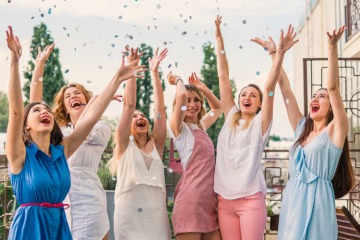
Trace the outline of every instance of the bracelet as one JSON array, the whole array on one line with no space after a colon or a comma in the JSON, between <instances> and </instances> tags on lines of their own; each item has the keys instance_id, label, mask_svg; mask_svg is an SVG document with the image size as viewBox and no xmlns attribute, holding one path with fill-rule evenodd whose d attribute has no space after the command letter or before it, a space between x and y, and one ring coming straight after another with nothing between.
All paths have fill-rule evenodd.
<instances>
[{"instance_id":1,"label":"bracelet","mask_svg":"<svg viewBox=\"0 0 360 240\"><path fill-rule=\"evenodd\" d=\"M282 69L282 67L278 68L273 67L275 68L273 69Z\"/></svg>"},{"instance_id":2,"label":"bracelet","mask_svg":"<svg viewBox=\"0 0 360 240\"><path fill-rule=\"evenodd\" d=\"M276 51L273 52L268 55L270 55L276 53Z\"/></svg>"},{"instance_id":3,"label":"bracelet","mask_svg":"<svg viewBox=\"0 0 360 240\"><path fill-rule=\"evenodd\" d=\"M181 80L184 84L184 81L180 78L178 78L177 80L176 78L175 85L176 86L178 81Z\"/></svg>"}]
</instances>

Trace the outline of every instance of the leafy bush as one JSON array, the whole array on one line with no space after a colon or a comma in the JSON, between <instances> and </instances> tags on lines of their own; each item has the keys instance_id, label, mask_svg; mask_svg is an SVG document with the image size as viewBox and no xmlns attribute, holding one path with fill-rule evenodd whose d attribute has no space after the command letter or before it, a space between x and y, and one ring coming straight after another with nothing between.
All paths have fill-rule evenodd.
<instances>
[{"instance_id":1,"label":"leafy bush","mask_svg":"<svg viewBox=\"0 0 360 240\"><path fill-rule=\"evenodd\" d=\"M107 190L115 190L116 184L116 178L112 177L110 173L108 168L102 167L101 166L98 170L97 174L101 182L104 189Z\"/></svg>"}]
</instances>

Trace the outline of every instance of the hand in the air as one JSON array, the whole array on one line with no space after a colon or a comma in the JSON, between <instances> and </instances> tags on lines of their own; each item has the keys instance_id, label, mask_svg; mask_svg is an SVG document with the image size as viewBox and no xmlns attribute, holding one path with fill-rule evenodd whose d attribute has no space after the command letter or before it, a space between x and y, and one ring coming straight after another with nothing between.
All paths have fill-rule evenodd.
<instances>
[{"instance_id":1,"label":"hand in the air","mask_svg":"<svg viewBox=\"0 0 360 240\"><path fill-rule=\"evenodd\" d=\"M168 52L167 48L166 48L161 52L159 56L158 55L159 48L157 48L154 56L152 60L151 58L148 59L149 63L149 68L152 72L156 72L158 69L160 62L167 56L167 52Z\"/></svg>"},{"instance_id":2,"label":"hand in the air","mask_svg":"<svg viewBox=\"0 0 360 240\"><path fill-rule=\"evenodd\" d=\"M167 78L168 82L172 85L175 85L176 80L180 78L181 78L181 77L177 75L173 75L172 72L171 70L167 76Z\"/></svg>"},{"instance_id":3,"label":"hand in the air","mask_svg":"<svg viewBox=\"0 0 360 240\"><path fill-rule=\"evenodd\" d=\"M206 88L206 86L203 82L199 80L195 72L193 72L191 76L189 78L189 84L195 85L198 89L202 90L202 89Z\"/></svg>"},{"instance_id":4,"label":"hand in the air","mask_svg":"<svg viewBox=\"0 0 360 240\"><path fill-rule=\"evenodd\" d=\"M262 46L264 49L267 48L267 51L270 53L274 53L272 52L276 51L276 45L270 36L268 37L269 41L263 40L256 37L255 39L251 39L251 41L256 43Z\"/></svg>"},{"instance_id":5,"label":"hand in the air","mask_svg":"<svg viewBox=\"0 0 360 240\"><path fill-rule=\"evenodd\" d=\"M8 47L11 51L11 57L13 62L18 62L22 54L22 48L19 41L18 37L14 37L13 33L12 28L11 26L8 26L9 31L10 32L6 31L7 39L6 38Z\"/></svg>"},{"instance_id":6,"label":"hand in the air","mask_svg":"<svg viewBox=\"0 0 360 240\"><path fill-rule=\"evenodd\" d=\"M126 57L129 63L133 63L132 62L140 59L140 57L145 53L143 52L139 54L138 53L138 49L137 47L135 51L132 47L131 50L126 46L125 49L128 51L126 52L122 52Z\"/></svg>"},{"instance_id":7,"label":"hand in the air","mask_svg":"<svg viewBox=\"0 0 360 240\"><path fill-rule=\"evenodd\" d=\"M45 64L45 63L47 60L55 44L56 43L52 43L49 47L49 45L44 48L44 51L41 51L41 47L38 47L38 54L36 59L36 63L38 63Z\"/></svg>"},{"instance_id":8,"label":"hand in the air","mask_svg":"<svg viewBox=\"0 0 360 240\"><path fill-rule=\"evenodd\" d=\"M285 52L290 49L293 45L299 41L300 40L296 40L294 41L295 36L296 38L296 31L294 34L294 27L290 26L292 25L290 23L287 33L285 37L284 34L283 30L281 30L281 34L279 40L278 49L283 51Z\"/></svg>"},{"instance_id":9,"label":"hand in the air","mask_svg":"<svg viewBox=\"0 0 360 240\"><path fill-rule=\"evenodd\" d=\"M344 26L343 26L339 28L337 32L335 31L337 30L334 30L332 35L327 32L328 37L329 37L328 41L328 45L331 46L336 46L338 42L345 30L346 29L348 29Z\"/></svg>"}]
</instances>

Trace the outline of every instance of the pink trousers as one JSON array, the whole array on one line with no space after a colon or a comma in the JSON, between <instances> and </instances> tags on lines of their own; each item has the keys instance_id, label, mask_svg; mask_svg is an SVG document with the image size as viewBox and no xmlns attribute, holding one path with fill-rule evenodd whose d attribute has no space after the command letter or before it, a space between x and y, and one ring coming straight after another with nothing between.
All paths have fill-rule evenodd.
<instances>
[{"instance_id":1,"label":"pink trousers","mask_svg":"<svg viewBox=\"0 0 360 240\"><path fill-rule=\"evenodd\" d=\"M264 195L260 192L255 194L247 197L237 199L229 200L224 198L220 195L218 195L218 217L220 228L221 235L223 240L263 240L265 227L267 218L267 213Z\"/></svg>"}]
</instances>

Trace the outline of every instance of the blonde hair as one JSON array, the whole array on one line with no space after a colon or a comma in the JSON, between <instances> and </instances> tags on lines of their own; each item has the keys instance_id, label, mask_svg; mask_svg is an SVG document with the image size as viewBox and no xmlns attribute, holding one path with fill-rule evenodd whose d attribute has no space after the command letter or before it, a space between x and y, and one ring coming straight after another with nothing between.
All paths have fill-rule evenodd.
<instances>
[{"instance_id":1,"label":"blonde hair","mask_svg":"<svg viewBox=\"0 0 360 240\"><path fill-rule=\"evenodd\" d=\"M69 88L74 87L80 90L84 95L86 99L86 103L88 103L93 96L92 92L85 89L86 88L82 85L77 83L72 83L67 86L63 86L57 94L55 95L54 100L52 104L52 111L54 115L54 116L58 123L60 127L65 126L67 126L69 122L71 122L70 116L69 115L66 111L64 100L65 91Z\"/></svg>"},{"instance_id":2,"label":"blonde hair","mask_svg":"<svg viewBox=\"0 0 360 240\"><path fill-rule=\"evenodd\" d=\"M239 127L239 122L241 118L241 111L239 107L239 110L233 115L230 127L231 127L232 132L238 125ZM241 89L238 99L239 102L241 93L245 88L252 87L258 90L260 98L260 102L262 103L263 97L263 93L257 85L253 84L250 84ZM241 128L241 130L244 130L249 127L250 124L254 117L260 112L261 108L259 108L256 113L255 115L254 115L245 122Z\"/></svg>"},{"instance_id":3,"label":"blonde hair","mask_svg":"<svg viewBox=\"0 0 360 240\"><path fill-rule=\"evenodd\" d=\"M203 105L204 103L204 97L202 93L195 85L187 84L186 83L185 87L188 92L188 90L190 91L200 99L201 103L201 109L198 115L198 119L197 126L201 129L203 129L203 127L200 121L202 118L206 113L206 111ZM175 108L176 102L176 95L173 102L173 113Z\"/></svg>"},{"instance_id":4,"label":"blonde hair","mask_svg":"<svg viewBox=\"0 0 360 240\"><path fill-rule=\"evenodd\" d=\"M117 169L117 161L121 159L116 159L116 153L115 155L116 147L116 141L114 140L111 146L113 150L113 156L110 158L105 167L109 169L110 174L113 176L115 176ZM151 138L150 128L149 131L147 133L147 140L146 144ZM115 139L115 133L112 133L112 135ZM136 110L133 112L138 111L142 112L140 110ZM135 138L134 141L136 142Z\"/></svg>"}]
</instances>

